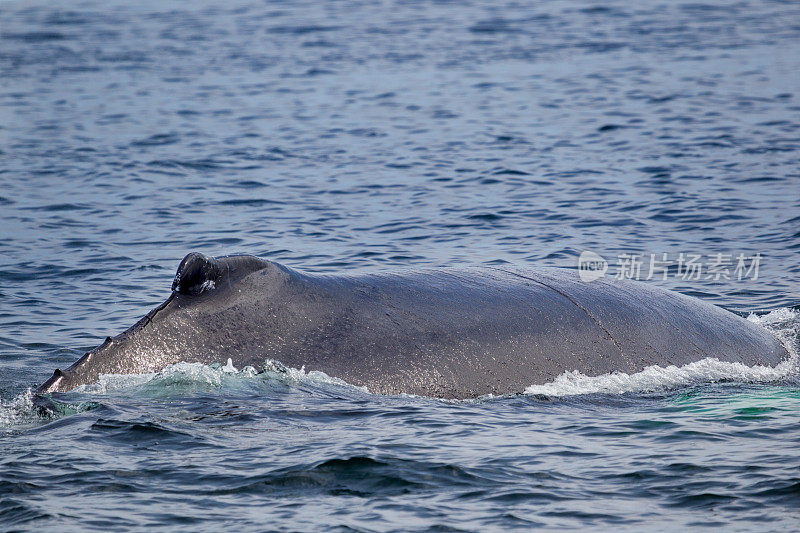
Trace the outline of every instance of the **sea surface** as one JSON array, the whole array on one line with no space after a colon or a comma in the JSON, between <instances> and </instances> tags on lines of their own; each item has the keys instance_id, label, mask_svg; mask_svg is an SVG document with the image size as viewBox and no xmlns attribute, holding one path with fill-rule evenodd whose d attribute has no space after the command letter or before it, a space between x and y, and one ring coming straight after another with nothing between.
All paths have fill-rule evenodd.
<instances>
[{"instance_id":1,"label":"sea surface","mask_svg":"<svg viewBox=\"0 0 800 533\"><path fill-rule=\"evenodd\" d=\"M763 0L691 2L652 0L464 2L444 1L217 2L2 0L0 4L0 530L335 531L681 530L796 531L800 522L800 374L795 357L800 346L800 2ZM795 356L777 369L744 367L708 360L684 367L591 377L571 373L519 395L452 402L420 397L377 395L315 372L179 364L155 375L105 376L99 383L59 397L50 411L37 409L29 390L166 299L178 261L190 251L257 254L311 272L352 272L402 267L505 263L576 268L579 254L594 251L622 275L624 255L668 257L670 268L647 282L705 299L759 323L781 337ZM716 255L758 257L758 272L710 274L709 263ZM707 270L693 280L676 262L698 254Z\"/></svg>"}]
</instances>

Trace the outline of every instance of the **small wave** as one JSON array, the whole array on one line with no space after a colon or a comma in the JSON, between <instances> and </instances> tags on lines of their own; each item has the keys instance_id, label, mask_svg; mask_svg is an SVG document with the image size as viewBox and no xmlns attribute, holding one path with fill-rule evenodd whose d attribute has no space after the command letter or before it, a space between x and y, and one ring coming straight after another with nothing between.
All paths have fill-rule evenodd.
<instances>
[{"instance_id":1,"label":"small wave","mask_svg":"<svg viewBox=\"0 0 800 533\"><path fill-rule=\"evenodd\" d=\"M50 421L55 417L80 413L97 408L100 404L90 401L51 401L35 395L28 389L8 402L0 398L0 430L10 430L24 426L37 424Z\"/></svg>"},{"instance_id":2,"label":"small wave","mask_svg":"<svg viewBox=\"0 0 800 533\"><path fill-rule=\"evenodd\" d=\"M796 334L800 333L800 311L789 308L781 308L764 315L749 314L748 320L764 327L775 334L792 333Z\"/></svg>"},{"instance_id":3,"label":"small wave","mask_svg":"<svg viewBox=\"0 0 800 533\"><path fill-rule=\"evenodd\" d=\"M298 369L287 367L276 361L268 360L260 371L250 365L238 370L229 357L226 365L181 362L170 366L159 372L139 374L103 374L96 383L80 386L74 390L79 393L100 394L111 394L121 392L131 392L155 396L180 394L216 390L226 390L233 391L264 383L279 383L292 386L307 384L319 386L345 386L364 391L367 389L352 385L319 371L306 372L305 367Z\"/></svg>"},{"instance_id":4,"label":"small wave","mask_svg":"<svg viewBox=\"0 0 800 533\"><path fill-rule=\"evenodd\" d=\"M532 385L525 390L525 394L555 397L602 393L611 394L664 391L697 384L725 381L733 381L745 383L767 383L779 381L796 372L796 358L793 357L775 367L759 366L750 367L741 363L732 363L721 361L715 358L708 358L680 367L672 365L665 367L653 365L635 374L613 373L596 376L587 376L577 371L567 372L561 375L552 382L542 385Z\"/></svg>"}]
</instances>

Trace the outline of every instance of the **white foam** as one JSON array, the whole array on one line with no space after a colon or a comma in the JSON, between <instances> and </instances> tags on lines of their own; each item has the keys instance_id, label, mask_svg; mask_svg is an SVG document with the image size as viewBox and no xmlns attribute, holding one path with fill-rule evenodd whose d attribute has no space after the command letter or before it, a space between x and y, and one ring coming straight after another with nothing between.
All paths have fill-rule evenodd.
<instances>
[{"instance_id":1,"label":"white foam","mask_svg":"<svg viewBox=\"0 0 800 533\"><path fill-rule=\"evenodd\" d=\"M774 382L785 378L796 371L796 360L792 358L774 367L760 366L750 367L741 363L724 362L714 358L708 358L680 367L671 365L666 367L653 365L635 374L613 373L596 376L587 376L577 371L567 372L561 375L552 382L542 385L532 385L525 390L525 394L533 395L564 396L601 393L616 394L635 392L649 392L667 390L690 385L723 381L733 381L745 383L759 383Z\"/></svg>"},{"instance_id":2,"label":"white foam","mask_svg":"<svg viewBox=\"0 0 800 533\"><path fill-rule=\"evenodd\" d=\"M0 427L14 426L19 425L32 420L36 418L33 402L32 403L33 395L29 388L25 393L20 394L12 400L8 401L0 400Z\"/></svg>"},{"instance_id":3,"label":"white foam","mask_svg":"<svg viewBox=\"0 0 800 533\"><path fill-rule=\"evenodd\" d=\"M231 358L228 358L227 363L224 367L221 368L221 371L225 373L229 373L233 374L238 373L238 371L234 366Z\"/></svg>"},{"instance_id":4,"label":"white foam","mask_svg":"<svg viewBox=\"0 0 800 533\"><path fill-rule=\"evenodd\" d=\"M761 325L780 338L787 335L790 337L794 336L793 340L797 340L797 335L800 334L800 311L795 310L788 308L781 308L761 316L754 314L750 314L747 319L752 322Z\"/></svg>"}]
</instances>

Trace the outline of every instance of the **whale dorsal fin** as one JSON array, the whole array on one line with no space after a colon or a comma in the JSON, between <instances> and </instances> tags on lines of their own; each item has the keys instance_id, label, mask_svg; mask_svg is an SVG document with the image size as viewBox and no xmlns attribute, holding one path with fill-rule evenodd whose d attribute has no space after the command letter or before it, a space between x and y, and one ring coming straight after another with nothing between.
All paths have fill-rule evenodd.
<instances>
[{"instance_id":1,"label":"whale dorsal fin","mask_svg":"<svg viewBox=\"0 0 800 533\"><path fill-rule=\"evenodd\" d=\"M223 281L230 283L239 279L251 273L264 269L270 265L269 261L250 255L233 255L214 258L198 252L192 252L185 257L179 265L172 286L172 290L181 294L194 295L213 289Z\"/></svg>"},{"instance_id":2,"label":"whale dorsal fin","mask_svg":"<svg viewBox=\"0 0 800 533\"><path fill-rule=\"evenodd\" d=\"M222 269L218 260L198 252L192 252L185 257L179 265L172 286L172 290L184 294L198 294L206 290L214 288L222 273Z\"/></svg>"}]
</instances>

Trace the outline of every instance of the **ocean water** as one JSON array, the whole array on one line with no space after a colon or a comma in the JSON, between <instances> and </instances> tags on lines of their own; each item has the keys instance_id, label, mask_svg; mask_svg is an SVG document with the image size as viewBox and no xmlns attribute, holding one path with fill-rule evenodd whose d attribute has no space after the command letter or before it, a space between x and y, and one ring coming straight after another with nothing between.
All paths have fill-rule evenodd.
<instances>
[{"instance_id":1,"label":"ocean water","mask_svg":"<svg viewBox=\"0 0 800 533\"><path fill-rule=\"evenodd\" d=\"M760 256L759 275L686 278L676 266L648 281L723 306L771 329L797 355L800 340L800 4L794 1L676 2L659 1L427 2L397 1L286 2L0 1L0 530L163 530L467 531L547 529L646 530L796 530L800 521L800 373L794 358L775 369L742 367L708 360L682 368L650 368L639 374L589 377L571 373L519 395L454 402L407 396L380 396L311 371L180 364L153 375L106 376L97 384L60 396L49 413L36 408L29 390L165 300L178 262L187 252L258 254L310 272L348 272L415 266L509 263L574 267L582 251L593 251L613 264L623 254Z\"/></svg>"}]
</instances>

